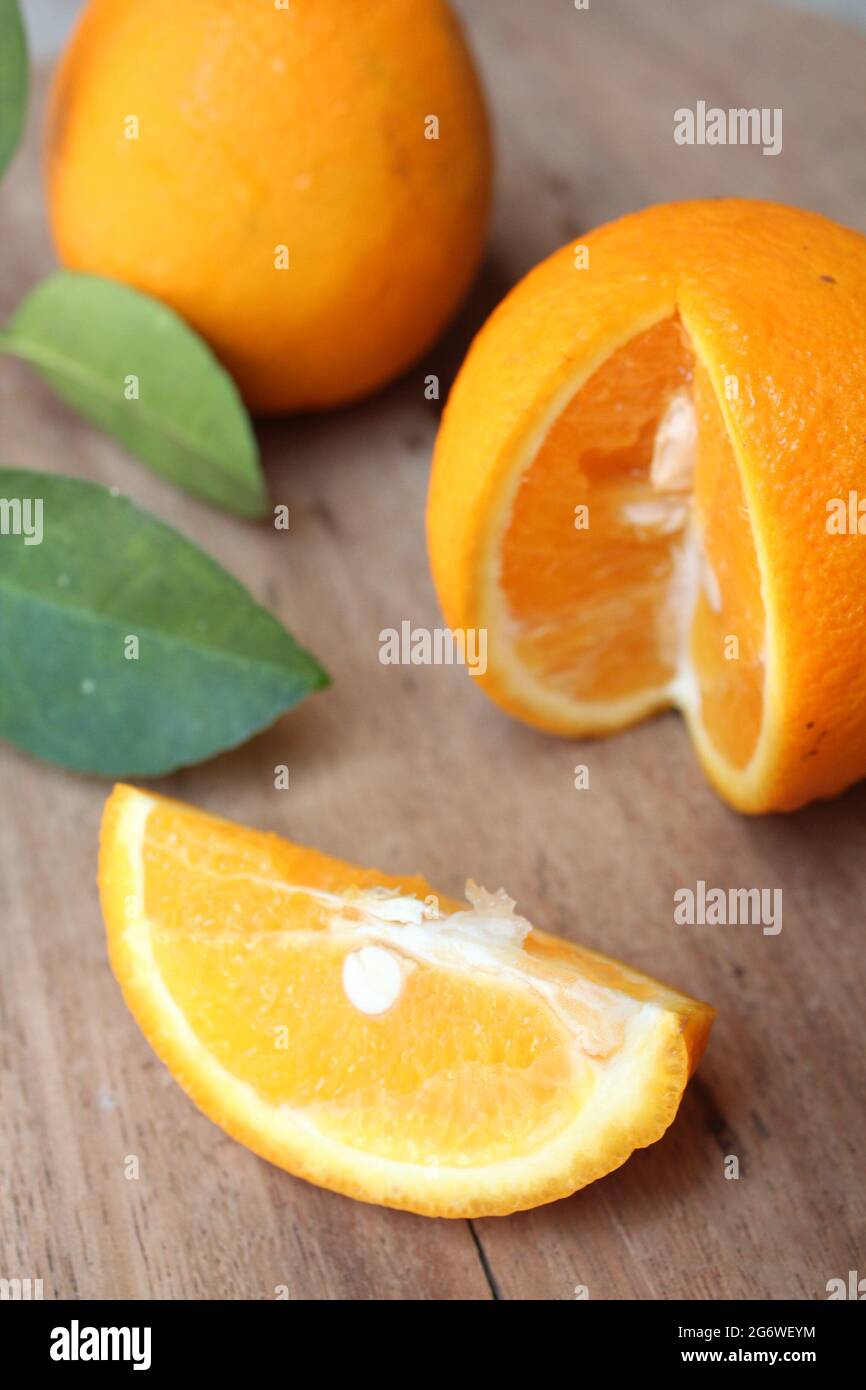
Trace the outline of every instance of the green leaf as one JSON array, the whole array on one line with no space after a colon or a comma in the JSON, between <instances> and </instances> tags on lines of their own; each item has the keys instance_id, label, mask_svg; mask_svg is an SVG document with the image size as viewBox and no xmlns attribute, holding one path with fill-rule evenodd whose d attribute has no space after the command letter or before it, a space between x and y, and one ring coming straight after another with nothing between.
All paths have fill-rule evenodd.
<instances>
[{"instance_id":1,"label":"green leaf","mask_svg":"<svg viewBox=\"0 0 866 1390\"><path fill-rule=\"evenodd\" d=\"M28 87L28 61L26 37L17 0L0 0L0 176L4 172L20 140L25 121Z\"/></svg>"},{"instance_id":2,"label":"green leaf","mask_svg":"<svg viewBox=\"0 0 866 1390\"><path fill-rule=\"evenodd\" d=\"M0 469L0 734L33 755L69 768L116 777L160 775L243 742L329 679L312 656L220 566L169 527L112 491L85 481L24 470Z\"/></svg>"},{"instance_id":3,"label":"green leaf","mask_svg":"<svg viewBox=\"0 0 866 1390\"><path fill-rule=\"evenodd\" d=\"M38 285L23 301L0 337L0 348L32 364L66 402L184 490L246 517L262 516L268 505L253 429L232 379L204 343L172 310L154 298L105 278L60 270Z\"/></svg>"}]
</instances>

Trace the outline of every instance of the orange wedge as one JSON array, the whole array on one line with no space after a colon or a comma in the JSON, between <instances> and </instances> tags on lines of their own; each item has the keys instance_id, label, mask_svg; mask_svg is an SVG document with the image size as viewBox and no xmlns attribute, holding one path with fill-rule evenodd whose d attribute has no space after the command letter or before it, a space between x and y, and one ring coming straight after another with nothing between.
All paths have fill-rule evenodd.
<instances>
[{"instance_id":1,"label":"orange wedge","mask_svg":"<svg viewBox=\"0 0 866 1390\"><path fill-rule=\"evenodd\" d=\"M111 961L129 1006L154 1049L201 1109L235 1138L289 1172L353 1197L434 1216L462 1217L506 1213L565 1196L622 1164L635 1148L654 1143L670 1124L711 1028L714 1010L606 957L533 930L504 895L469 887L472 906L435 897L422 879L396 879L215 818L169 800L120 785L107 802L102 828L99 879Z\"/></svg>"},{"instance_id":2,"label":"orange wedge","mask_svg":"<svg viewBox=\"0 0 866 1390\"><path fill-rule=\"evenodd\" d=\"M790 809L839 791L866 771L866 238L811 213L765 202L717 200L654 207L603 227L536 267L498 307L475 341L448 401L436 449L428 507L429 558L448 625L487 631L487 671L476 677L494 700L527 722L569 737L609 733L672 705L683 712L701 764L721 795L744 812Z\"/></svg>"}]
</instances>

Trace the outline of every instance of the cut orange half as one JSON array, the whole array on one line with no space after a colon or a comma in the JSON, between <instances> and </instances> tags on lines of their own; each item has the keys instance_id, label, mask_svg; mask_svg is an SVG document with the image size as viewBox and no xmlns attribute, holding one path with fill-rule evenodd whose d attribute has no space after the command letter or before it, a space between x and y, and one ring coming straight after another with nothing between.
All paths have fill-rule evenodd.
<instances>
[{"instance_id":1,"label":"cut orange half","mask_svg":"<svg viewBox=\"0 0 866 1390\"><path fill-rule=\"evenodd\" d=\"M767 203L721 200L654 207L597 230L535 268L498 307L473 344L446 406L435 454L428 509L429 558L448 625L487 631L487 670L476 676L493 699L521 718L558 734L603 735L672 705L682 710L704 769L721 794L744 812L789 809L837 791L866 774L866 536L857 529L860 496L866 534L866 238L811 213Z\"/></svg>"},{"instance_id":2,"label":"cut orange half","mask_svg":"<svg viewBox=\"0 0 866 1390\"><path fill-rule=\"evenodd\" d=\"M107 803L102 830L99 879L111 961L127 1002L153 1048L203 1111L238 1140L295 1175L354 1197L429 1215L459 1217L505 1213L565 1196L622 1164L634 1149L655 1142L669 1126L710 1031L714 1010L610 959L532 929L504 895L469 886L470 906L434 896L422 879L395 879L126 787L117 787Z\"/></svg>"}]
</instances>

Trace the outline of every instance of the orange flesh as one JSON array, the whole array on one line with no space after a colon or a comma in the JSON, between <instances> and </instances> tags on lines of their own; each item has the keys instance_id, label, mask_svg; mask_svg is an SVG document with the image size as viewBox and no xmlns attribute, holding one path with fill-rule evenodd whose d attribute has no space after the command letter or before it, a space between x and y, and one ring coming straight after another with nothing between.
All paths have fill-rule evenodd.
<instances>
[{"instance_id":1,"label":"orange flesh","mask_svg":"<svg viewBox=\"0 0 866 1390\"><path fill-rule=\"evenodd\" d=\"M760 733L764 693L763 656L765 625L759 571L740 476L711 383L677 315L656 324L619 348L585 383L554 422L521 482L501 548L501 585L522 662L548 686L590 704L647 695L658 705L676 703L686 629L701 716L713 743L736 767L747 764ZM649 481L655 434L672 396L684 390L691 394L698 420L697 464L691 491L659 489ZM676 582L690 531L695 529L722 601L716 612L697 563L691 593ZM629 519L649 503L661 513L663 525L639 524ZM588 525L576 525L574 508L588 508Z\"/></svg>"},{"instance_id":2,"label":"orange flesh","mask_svg":"<svg viewBox=\"0 0 866 1390\"><path fill-rule=\"evenodd\" d=\"M284 846L274 840L272 856L223 828L199 848L190 844L182 813L163 803L150 813L144 850L147 913L156 964L166 986L199 1040L224 1067L274 1106L298 1107L321 1132L383 1157L423 1164L432 1155L460 1167L527 1155L567 1126L592 1092L594 1073L575 1054L568 1031L536 992L496 980L410 962L398 1008L372 1017L349 1005L342 984L342 963L353 945L325 928L332 916L308 894L287 891L286 878L301 869L300 881L310 888L343 893L351 886L334 875L333 862L306 850L296 866ZM373 871L355 876L354 886L397 886L395 881Z\"/></svg>"},{"instance_id":3,"label":"orange flesh","mask_svg":"<svg viewBox=\"0 0 866 1390\"><path fill-rule=\"evenodd\" d=\"M705 368L696 362L694 395L699 427L695 503L704 552L716 578L722 598L721 611L714 612L703 589L698 593L690 629L690 661L698 679L701 718L719 752L737 768L746 765L761 731L764 696L765 613L761 590L761 581L750 520L739 473L717 400ZM736 650L732 659L725 652Z\"/></svg>"}]
</instances>

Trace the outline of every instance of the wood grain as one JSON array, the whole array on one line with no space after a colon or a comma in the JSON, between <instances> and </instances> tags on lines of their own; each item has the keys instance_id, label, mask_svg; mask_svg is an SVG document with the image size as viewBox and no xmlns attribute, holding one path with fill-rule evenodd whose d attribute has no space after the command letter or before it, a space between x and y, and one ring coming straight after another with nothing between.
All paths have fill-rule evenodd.
<instances>
[{"instance_id":1,"label":"wood grain","mask_svg":"<svg viewBox=\"0 0 866 1390\"><path fill-rule=\"evenodd\" d=\"M106 787L0 749L0 1016L1 1034L0 1276L42 1277L46 1296L268 1298L283 1284L294 1299L568 1299L584 1284L593 1298L823 1298L827 1279L866 1267L862 902L866 886L866 789L787 818L741 819L721 805L701 779L679 721L671 715L604 743L566 744L525 729L495 710L458 669L381 667L376 657L382 627L438 621L424 553L423 500L437 411L422 394L425 371L450 381L471 335L503 292L540 257L590 226L650 201L738 192L805 204L863 229L866 127L862 90L866 38L842 26L742 0L607 0L579 13L562 0L464 2L461 6L485 75L499 142L497 209L489 259L459 322L426 362L376 399L350 410L262 427L272 498L291 507L289 535L244 525L179 496L70 414L22 366L0 361L3 463L72 473L117 485L208 548L320 656L336 684L242 750L162 782L163 790L215 811L396 872L420 870L445 891L460 892L466 874L511 891L537 923L621 956L717 1004L720 1016L708 1054L669 1135L613 1175L564 1203L506 1219L446 1224L368 1207L310 1187L252 1157L200 1116L155 1060L125 1009L106 962L94 881L96 834ZM0 310L4 315L52 263L38 177L39 84L28 143L0 190ZM696 102L783 107L784 153L772 159L753 148L681 148L672 142L673 109ZM700 879L718 886L782 887L785 925L776 938L749 927L689 929L673 924L673 892ZM289 764L290 791L273 790L274 764ZM590 790L573 789L574 764L590 766ZM725 1180L724 1160L737 1154L741 1178ZM140 1160L139 1180L124 1178L127 1155Z\"/></svg>"}]
</instances>

